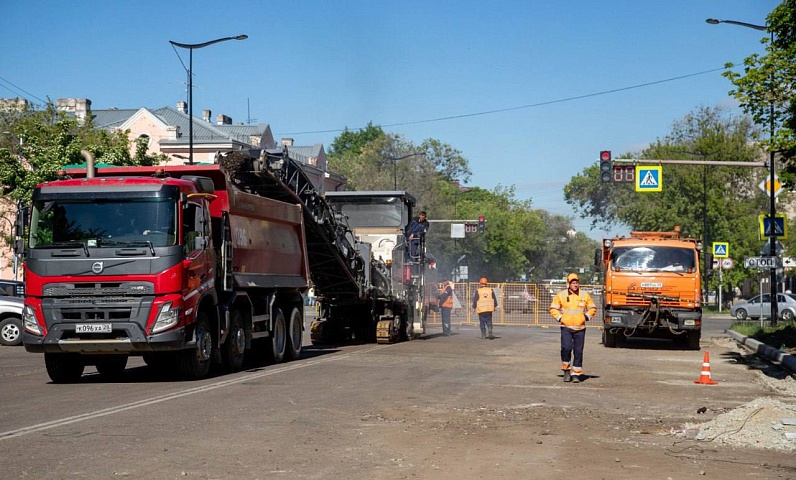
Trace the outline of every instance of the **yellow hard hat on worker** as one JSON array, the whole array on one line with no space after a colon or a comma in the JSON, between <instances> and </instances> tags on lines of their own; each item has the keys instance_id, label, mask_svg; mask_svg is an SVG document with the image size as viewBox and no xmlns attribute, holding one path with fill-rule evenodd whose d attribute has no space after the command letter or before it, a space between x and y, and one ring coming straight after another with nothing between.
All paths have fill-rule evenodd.
<instances>
[{"instance_id":1,"label":"yellow hard hat on worker","mask_svg":"<svg viewBox=\"0 0 796 480\"><path fill-rule=\"evenodd\" d=\"M578 274L573 272L574 273L570 273L566 278L567 282L568 285L571 281L575 280L578 280L579 282L579 278Z\"/></svg>"}]
</instances>

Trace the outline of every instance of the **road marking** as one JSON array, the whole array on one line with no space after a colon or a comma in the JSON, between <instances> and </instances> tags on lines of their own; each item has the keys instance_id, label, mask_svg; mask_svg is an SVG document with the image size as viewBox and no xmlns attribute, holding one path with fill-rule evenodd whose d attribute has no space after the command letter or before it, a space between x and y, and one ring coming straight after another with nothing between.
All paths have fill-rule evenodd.
<instances>
[{"instance_id":1,"label":"road marking","mask_svg":"<svg viewBox=\"0 0 796 480\"><path fill-rule=\"evenodd\" d=\"M223 380L210 384L164 395L158 396L108 408L25 427L0 433L0 440L5 440L43 431L54 428L127 411L156 404L245 382L281 373L349 358L357 355L370 353L381 349L388 348L398 344L383 344L341 355L304 361L293 362L274 369L249 374L232 379Z\"/></svg>"}]
</instances>

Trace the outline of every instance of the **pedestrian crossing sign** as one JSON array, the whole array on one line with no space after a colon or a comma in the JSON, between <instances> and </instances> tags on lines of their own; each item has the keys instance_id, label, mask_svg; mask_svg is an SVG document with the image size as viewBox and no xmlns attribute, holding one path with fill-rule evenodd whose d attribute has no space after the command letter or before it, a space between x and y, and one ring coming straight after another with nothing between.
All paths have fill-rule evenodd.
<instances>
[{"instance_id":1,"label":"pedestrian crossing sign","mask_svg":"<svg viewBox=\"0 0 796 480\"><path fill-rule=\"evenodd\" d=\"M635 191L640 192L658 192L662 191L662 166L636 166L635 178L636 180Z\"/></svg>"},{"instance_id":2,"label":"pedestrian crossing sign","mask_svg":"<svg viewBox=\"0 0 796 480\"><path fill-rule=\"evenodd\" d=\"M729 258L729 242L713 242L713 258Z\"/></svg>"},{"instance_id":3,"label":"pedestrian crossing sign","mask_svg":"<svg viewBox=\"0 0 796 480\"><path fill-rule=\"evenodd\" d=\"M787 240L787 229L786 214L775 214L775 221L771 223L769 214L759 214L759 234L761 240L766 239L772 236L772 234L779 240Z\"/></svg>"}]
</instances>

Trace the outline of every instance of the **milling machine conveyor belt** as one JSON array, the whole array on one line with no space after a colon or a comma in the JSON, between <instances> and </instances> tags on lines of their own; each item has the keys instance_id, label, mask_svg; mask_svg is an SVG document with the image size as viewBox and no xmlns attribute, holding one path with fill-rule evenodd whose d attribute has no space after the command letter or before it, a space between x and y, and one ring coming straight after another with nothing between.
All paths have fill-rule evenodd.
<instances>
[{"instance_id":1,"label":"milling machine conveyor belt","mask_svg":"<svg viewBox=\"0 0 796 480\"><path fill-rule=\"evenodd\" d=\"M337 220L332 208L321 196L299 165L282 150L250 150L230 153L219 160L238 188L247 192L283 202L302 205L310 272L316 291L321 295L332 298L360 297L364 296L365 264L349 238L353 238L348 227Z\"/></svg>"}]
</instances>

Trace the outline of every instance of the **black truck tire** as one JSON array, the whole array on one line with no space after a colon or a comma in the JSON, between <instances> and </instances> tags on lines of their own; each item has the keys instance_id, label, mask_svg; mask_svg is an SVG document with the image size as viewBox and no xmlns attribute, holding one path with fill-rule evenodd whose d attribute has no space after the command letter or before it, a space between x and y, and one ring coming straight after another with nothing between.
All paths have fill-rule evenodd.
<instances>
[{"instance_id":1,"label":"black truck tire","mask_svg":"<svg viewBox=\"0 0 796 480\"><path fill-rule=\"evenodd\" d=\"M243 367L245 358L246 334L242 315L240 311L236 309L231 311L229 331L225 342L223 346L223 359L224 365L229 372L239 372Z\"/></svg>"},{"instance_id":2,"label":"black truck tire","mask_svg":"<svg viewBox=\"0 0 796 480\"><path fill-rule=\"evenodd\" d=\"M607 329L603 329L602 339L603 345L608 348L616 348L617 344L617 334L609 332Z\"/></svg>"},{"instance_id":3,"label":"black truck tire","mask_svg":"<svg viewBox=\"0 0 796 480\"><path fill-rule=\"evenodd\" d=\"M700 350L701 330L692 330L687 333L687 346L689 350L693 350L697 351Z\"/></svg>"},{"instance_id":4,"label":"black truck tire","mask_svg":"<svg viewBox=\"0 0 796 480\"><path fill-rule=\"evenodd\" d=\"M115 378L121 375L125 371L128 360L128 355L104 355L97 358L95 362L95 366L100 375L107 378Z\"/></svg>"},{"instance_id":5,"label":"black truck tire","mask_svg":"<svg viewBox=\"0 0 796 480\"><path fill-rule=\"evenodd\" d=\"M83 360L79 354L67 353L59 353L45 352L44 355L45 364L48 375L53 382L57 384L75 383L79 381L83 373L85 366Z\"/></svg>"},{"instance_id":6,"label":"black truck tire","mask_svg":"<svg viewBox=\"0 0 796 480\"><path fill-rule=\"evenodd\" d=\"M293 360L300 358L302 347L303 323L303 319L301 311L297 308L294 307L291 312L288 324L288 331L289 337L287 343L287 355L288 359Z\"/></svg>"},{"instance_id":7,"label":"black truck tire","mask_svg":"<svg viewBox=\"0 0 796 480\"><path fill-rule=\"evenodd\" d=\"M281 363L285 360L286 350L287 350L288 336L285 318L284 314L280 307L275 310L275 316L271 335L269 344L271 348L269 352L270 358L273 363Z\"/></svg>"},{"instance_id":8,"label":"black truck tire","mask_svg":"<svg viewBox=\"0 0 796 480\"><path fill-rule=\"evenodd\" d=\"M193 380L197 380L206 377L209 373L211 364L212 356L213 339L209 321L206 313L200 310L197 314L197 320L195 330L196 343L192 348L178 352L176 366L178 375L186 379Z\"/></svg>"}]
</instances>

